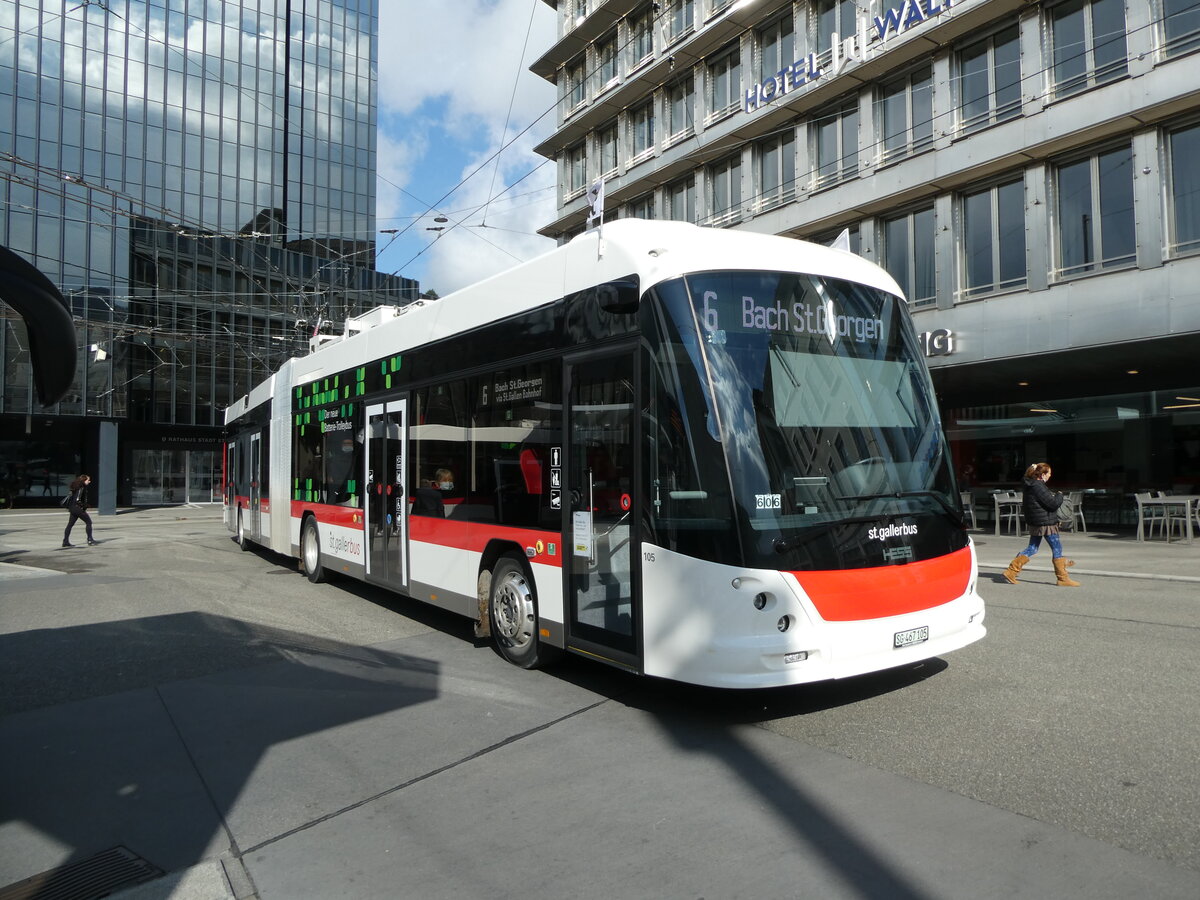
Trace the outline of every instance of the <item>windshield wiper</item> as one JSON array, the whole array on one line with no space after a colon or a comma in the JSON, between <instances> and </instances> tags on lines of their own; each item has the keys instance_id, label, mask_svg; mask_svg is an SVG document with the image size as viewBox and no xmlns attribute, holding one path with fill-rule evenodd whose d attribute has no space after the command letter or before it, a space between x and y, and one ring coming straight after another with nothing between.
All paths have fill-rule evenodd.
<instances>
[{"instance_id":1,"label":"windshield wiper","mask_svg":"<svg viewBox=\"0 0 1200 900\"><path fill-rule=\"evenodd\" d=\"M941 493L928 490L916 490L914 491L897 491L872 494L840 496L839 499L851 500L896 499L925 496L933 498L960 528L965 524L965 515L961 510L951 505Z\"/></svg>"},{"instance_id":2,"label":"windshield wiper","mask_svg":"<svg viewBox=\"0 0 1200 900\"><path fill-rule=\"evenodd\" d=\"M819 525L806 527L803 532L789 539L779 538L774 541L773 548L776 552L782 554L799 547L806 543L839 527L852 524L859 524L879 521L879 517L875 515L865 515L839 519Z\"/></svg>"}]
</instances>

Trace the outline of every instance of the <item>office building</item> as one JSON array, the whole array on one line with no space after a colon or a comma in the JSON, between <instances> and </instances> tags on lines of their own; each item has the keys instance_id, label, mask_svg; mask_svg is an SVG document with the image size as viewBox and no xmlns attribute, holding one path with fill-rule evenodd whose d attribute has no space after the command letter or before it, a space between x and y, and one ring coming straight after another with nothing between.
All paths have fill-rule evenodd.
<instances>
[{"instance_id":1,"label":"office building","mask_svg":"<svg viewBox=\"0 0 1200 900\"><path fill-rule=\"evenodd\" d=\"M961 482L980 491L1012 487L1029 461L1050 460L1058 484L1096 491L1089 501L1099 520L1129 521L1127 494L1144 489L1196 489L1200 475L1200 180L1195 160L1200 157L1200 0L674 0L564 0L558 3L558 37L531 69L559 86L558 127L537 149L559 165L559 214L541 233L564 241L585 227L587 187L603 178L606 216L663 217L831 243L844 232L852 250L886 267L906 291L931 366Z\"/></svg>"},{"instance_id":2,"label":"office building","mask_svg":"<svg viewBox=\"0 0 1200 900\"><path fill-rule=\"evenodd\" d=\"M34 393L24 324L11 309L3 308L0 470L6 504L49 502L78 471L90 472L101 512L116 505L219 501L223 408L291 355L306 352L314 332L341 330L341 320L376 305L407 302L418 294L415 282L375 272L375 233L377 0L131 0L119 3L46 4L39 0L15 0L0 5L0 242L37 266L69 299L78 329L79 362L73 388L54 407L42 408Z\"/></svg>"}]
</instances>

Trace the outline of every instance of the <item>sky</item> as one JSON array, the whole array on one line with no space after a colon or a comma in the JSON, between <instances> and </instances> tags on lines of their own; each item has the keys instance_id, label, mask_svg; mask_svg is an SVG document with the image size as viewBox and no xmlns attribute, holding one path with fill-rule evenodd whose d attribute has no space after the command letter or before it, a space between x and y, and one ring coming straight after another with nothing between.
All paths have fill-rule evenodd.
<instances>
[{"instance_id":1,"label":"sky","mask_svg":"<svg viewBox=\"0 0 1200 900\"><path fill-rule=\"evenodd\" d=\"M378 131L377 229L398 229L397 234L379 233L377 269L419 280L422 291L434 290L441 296L552 249L556 243L535 233L556 216L556 166L532 149L554 131L556 87L528 71L528 66L550 48L555 38L555 11L542 0L380 0ZM447 218L442 231L431 231L439 214Z\"/></svg>"}]
</instances>

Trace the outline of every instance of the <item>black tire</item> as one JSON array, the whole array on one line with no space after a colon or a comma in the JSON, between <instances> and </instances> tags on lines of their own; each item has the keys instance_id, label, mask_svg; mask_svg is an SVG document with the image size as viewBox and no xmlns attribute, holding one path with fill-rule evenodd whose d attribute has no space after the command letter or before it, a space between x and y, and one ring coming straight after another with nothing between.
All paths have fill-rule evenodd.
<instances>
[{"instance_id":1,"label":"black tire","mask_svg":"<svg viewBox=\"0 0 1200 900\"><path fill-rule=\"evenodd\" d=\"M311 516L305 520L301 535L300 560L301 568L311 583L321 583L326 581L327 575L322 561L319 534L315 518Z\"/></svg>"},{"instance_id":2,"label":"black tire","mask_svg":"<svg viewBox=\"0 0 1200 900\"><path fill-rule=\"evenodd\" d=\"M525 669L533 669L548 662L548 654L539 639L536 590L522 560L514 556L504 556L499 559L493 569L488 607L492 639L499 653L511 663Z\"/></svg>"},{"instance_id":3,"label":"black tire","mask_svg":"<svg viewBox=\"0 0 1200 900\"><path fill-rule=\"evenodd\" d=\"M245 551L249 549L249 545L250 541L246 535L242 510L239 508L237 518L237 529L235 539L241 550Z\"/></svg>"}]
</instances>

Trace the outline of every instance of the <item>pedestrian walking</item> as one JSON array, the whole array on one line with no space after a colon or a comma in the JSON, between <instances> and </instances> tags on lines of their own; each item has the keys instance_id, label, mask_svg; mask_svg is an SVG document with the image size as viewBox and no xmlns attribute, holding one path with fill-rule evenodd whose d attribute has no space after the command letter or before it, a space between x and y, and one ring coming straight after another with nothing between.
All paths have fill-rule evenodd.
<instances>
[{"instance_id":1,"label":"pedestrian walking","mask_svg":"<svg viewBox=\"0 0 1200 900\"><path fill-rule=\"evenodd\" d=\"M91 480L89 475L81 474L69 485L69 492L63 503L70 513L70 517L64 533L62 547L68 548L73 546L68 539L77 519L81 519L85 525L88 546L98 544L93 535L93 523L87 512L87 490Z\"/></svg>"},{"instance_id":2,"label":"pedestrian walking","mask_svg":"<svg viewBox=\"0 0 1200 900\"><path fill-rule=\"evenodd\" d=\"M1038 550L1044 537L1052 549L1053 563L1058 586L1079 586L1080 583L1070 578L1066 570L1075 563L1064 556L1059 531L1058 509L1063 503L1064 495L1060 492L1052 493L1047 486L1052 470L1048 463L1041 462L1028 466L1023 479L1023 511L1030 534L1030 544L1014 558L1002 575L1011 584L1017 584L1017 575Z\"/></svg>"}]
</instances>

